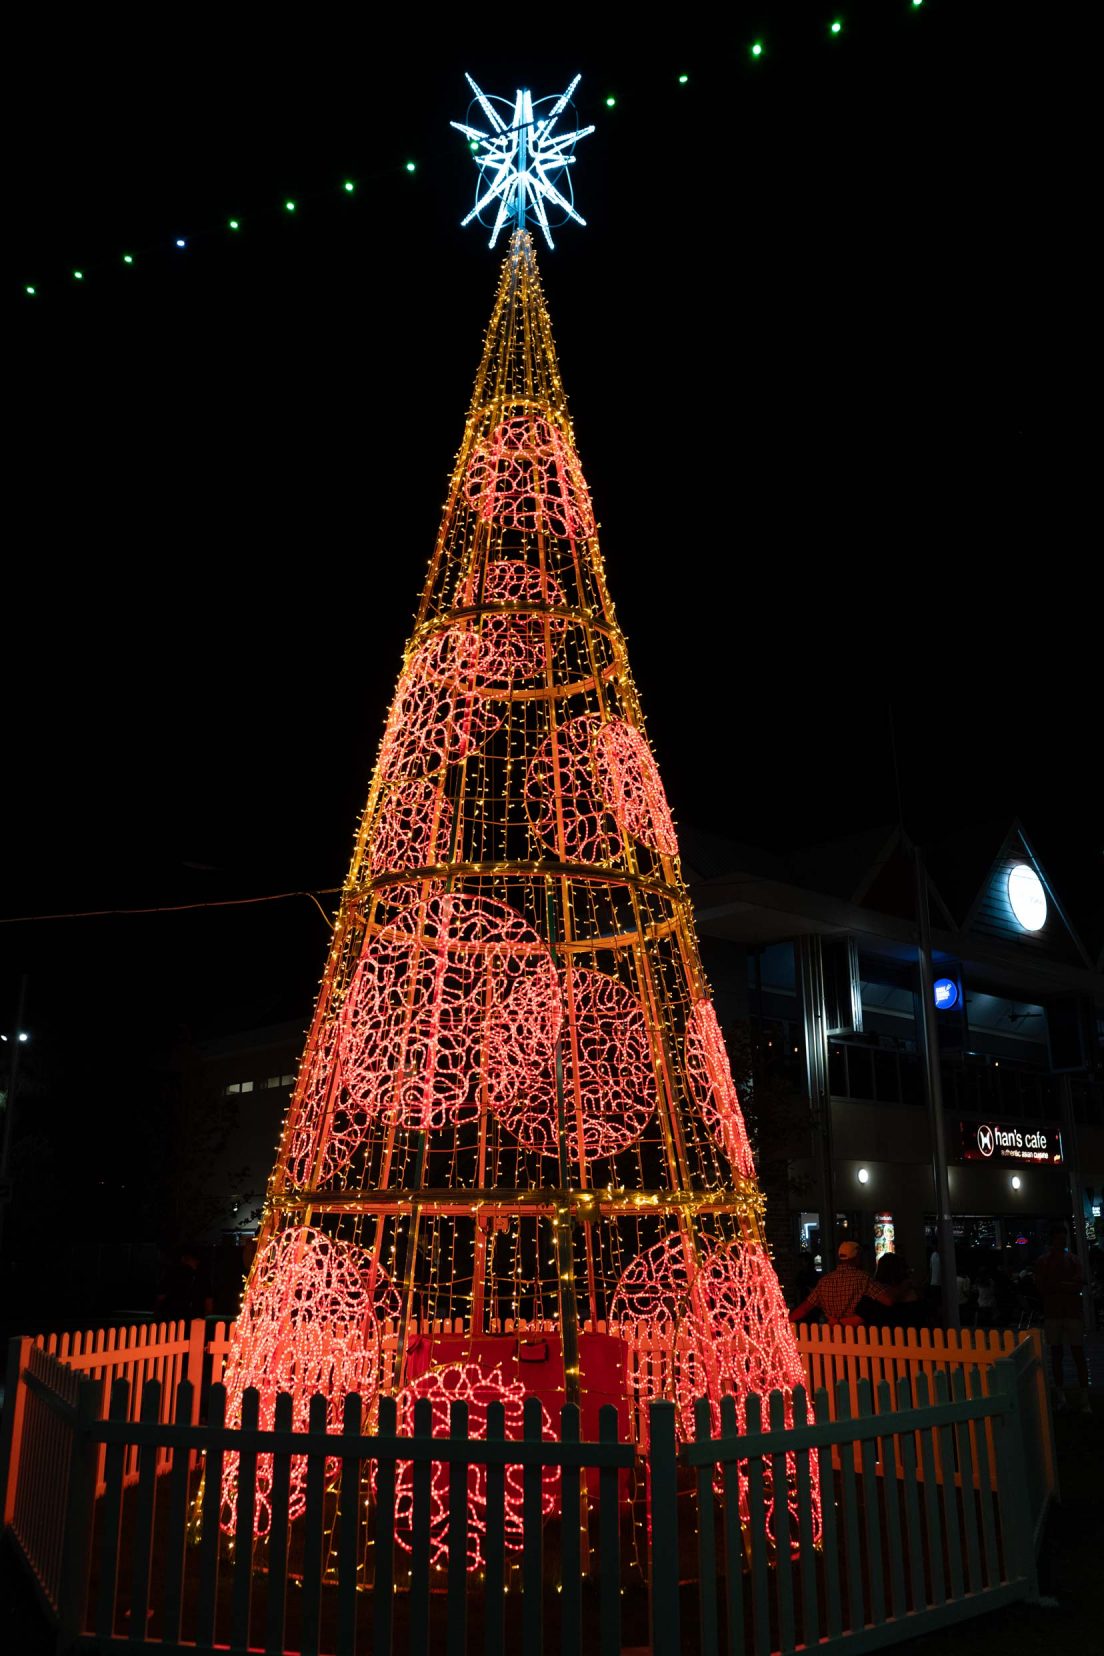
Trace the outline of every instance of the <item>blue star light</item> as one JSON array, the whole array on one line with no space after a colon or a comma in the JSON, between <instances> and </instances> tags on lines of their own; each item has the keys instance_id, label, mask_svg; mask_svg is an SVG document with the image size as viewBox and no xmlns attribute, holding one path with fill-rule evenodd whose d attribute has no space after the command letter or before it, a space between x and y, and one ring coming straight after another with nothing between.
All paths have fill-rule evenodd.
<instances>
[{"instance_id":1,"label":"blue star light","mask_svg":"<svg viewBox=\"0 0 1104 1656\"><path fill-rule=\"evenodd\" d=\"M581 77L577 75L562 95L533 101L530 90L518 90L512 112L508 100L484 94L469 74L466 78L487 121L490 131L457 121L449 123L467 138L480 173L475 208L461 221L464 228L498 202L489 245L492 249L507 222L524 229L530 208L550 248L554 246L547 212L550 207L581 225L587 223L574 208L569 169L574 164L573 145L596 129L592 126L571 128L556 134L552 130L568 106Z\"/></svg>"}]
</instances>

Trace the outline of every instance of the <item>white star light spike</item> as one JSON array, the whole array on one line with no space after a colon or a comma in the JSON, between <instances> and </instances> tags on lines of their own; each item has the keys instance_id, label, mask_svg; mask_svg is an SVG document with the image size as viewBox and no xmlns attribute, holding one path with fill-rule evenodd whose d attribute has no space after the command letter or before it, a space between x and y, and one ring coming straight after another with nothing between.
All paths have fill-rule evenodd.
<instances>
[{"instance_id":1,"label":"white star light spike","mask_svg":"<svg viewBox=\"0 0 1104 1656\"><path fill-rule=\"evenodd\" d=\"M462 121L449 123L469 139L480 174L475 207L461 222L464 228L498 202L489 244L492 249L507 222L524 229L530 209L550 248L554 247L548 213L550 208L584 226L586 222L574 207L569 169L574 163L574 144L595 130L594 125L553 133L553 128L569 104L581 77L577 75L562 95L539 100L534 106L530 91L518 89L512 110L507 100L483 93L469 74L465 76L485 117L489 132Z\"/></svg>"}]
</instances>

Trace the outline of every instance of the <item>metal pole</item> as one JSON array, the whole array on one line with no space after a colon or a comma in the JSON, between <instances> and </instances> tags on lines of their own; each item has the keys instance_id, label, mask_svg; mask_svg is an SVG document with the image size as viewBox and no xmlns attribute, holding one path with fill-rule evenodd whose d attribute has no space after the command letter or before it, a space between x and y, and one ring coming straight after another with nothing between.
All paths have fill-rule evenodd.
<instances>
[{"instance_id":1,"label":"metal pole","mask_svg":"<svg viewBox=\"0 0 1104 1656\"><path fill-rule=\"evenodd\" d=\"M942 1308L946 1328L960 1327L955 1249L946 1150L938 1030L934 1000L934 973L932 964L927 885L922 850L915 847L916 898L919 929L918 954L920 988L922 1045L930 1130L940 1263Z\"/></svg>"},{"instance_id":2,"label":"metal pole","mask_svg":"<svg viewBox=\"0 0 1104 1656\"><path fill-rule=\"evenodd\" d=\"M526 92L523 102L523 119L519 126L518 141L517 229L523 232L526 224L526 184L528 124L524 118L529 112L529 96Z\"/></svg>"},{"instance_id":3,"label":"metal pole","mask_svg":"<svg viewBox=\"0 0 1104 1656\"><path fill-rule=\"evenodd\" d=\"M10 1038L12 1048L10 1058L8 1087L5 1107L2 1146L0 1153L0 1184L8 1179L21 1045L20 1036L24 1019L27 979L24 974L20 982L17 1017ZM4 1218L7 1200L0 1195L0 1251L3 1245Z\"/></svg>"},{"instance_id":4,"label":"metal pole","mask_svg":"<svg viewBox=\"0 0 1104 1656\"><path fill-rule=\"evenodd\" d=\"M1071 1076L1067 1072L1059 1077L1060 1110L1063 1154L1069 1185L1074 1251L1081 1267L1083 1283L1083 1308L1087 1331L1092 1332L1095 1328L1095 1309L1091 1286L1092 1280L1085 1228L1078 1137L1073 1108Z\"/></svg>"},{"instance_id":5,"label":"metal pole","mask_svg":"<svg viewBox=\"0 0 1104 1656\"><path fill-rule=\"evenodd\" d=\"M797 938L795 944L803 1017L806 1086L810 1109L819 1210L822 1265L825 1272L833 1268L835 1261L835 1204L832 1161L831 1107L828 1074L827 1023L824 993L823 960L820 936L813 934Z\"/></svg>"}]
</instances>

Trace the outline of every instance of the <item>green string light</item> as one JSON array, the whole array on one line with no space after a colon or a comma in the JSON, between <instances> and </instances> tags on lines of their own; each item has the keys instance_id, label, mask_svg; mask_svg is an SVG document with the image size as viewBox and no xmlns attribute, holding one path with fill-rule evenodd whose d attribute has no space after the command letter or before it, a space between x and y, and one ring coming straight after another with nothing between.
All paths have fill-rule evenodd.
<instances>
[{"instance_id":1,"label":"green string light","mask_svg":"<svg viewBox=\"0 0 1104 1656\"><path fill-rule=\"evenodd\" d=\"M839 20L834 20L830 26L830 32L834 35L838 35L842 29L842 22Z\"/></svg>"},{"instance_id":2,"label":"green string light","mask_svg":"<svg viewBox=\"0 0 1104 1656\"><path fill-rule=\"evenodd\" d=\"M764 42L756 40L749 46L749 54L757 60L765 55ZM843 19L837 18L830 21L829 30L832 36L839 36L843 30ZM228 230L238 233L242 222L237 218L231 218L226 221ZM355 180L344 180L342 187L346 194L354 194L356 189ZM291 198L284 201L285 212L296 213L298 203ZM408 159L404 164L407 174L414 174L417 170L417 162ZM617 104L616 95L610 94L604 100L606 107L613 110ZM688 85L690 77L687 72L677 74L677 83L681 86ZM81 269L73 269L72 276L75 281L84 281L85 275ZM135 262L134 256L128 253L121 256L123 263L131 267ZM482 147L478 139L469 142L469 150L474 154ZM29 297L37 293L34 285L25 284L25 291ZM911 0L912 9L920 9L924 0Z\"/></svg>"}]
</instances>

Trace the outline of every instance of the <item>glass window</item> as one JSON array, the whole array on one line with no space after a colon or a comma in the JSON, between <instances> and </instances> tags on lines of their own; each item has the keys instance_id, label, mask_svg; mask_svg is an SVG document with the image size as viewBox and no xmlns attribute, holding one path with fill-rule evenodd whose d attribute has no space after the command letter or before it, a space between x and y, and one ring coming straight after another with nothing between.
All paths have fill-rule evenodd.
<instances>
[{"instance_id":1,"label":"glass window","mask_svg":"<svg viewBox=\"0 0 1104 1656\"><path fill-rule=\"evenodd\" d=\"M250 1080L240 1083L240 1091L243 1093L251 1093L254 1089L254 1082Z\"/></svg>"},{"instance_id":2,"label":"glass window","mask_svg":"<svg viewBox=\"0 0 1104 1656\"><path fill-rule=\"evenodd\" d=\"M848 1054L849 1082L849 1096L854 1099L873 1100L875 1096L873 1078L872 1055L869 1048L850 1044Z\"/></svg>"},{"instance_id":3,"label":"glass window","mask_svg":"<svg viewBox=\"0 0 1104 1656\"><path fill-rule=\"evenodd\" d=\"M290 1086L294 1084L294 1074L284 1074L281 1078L281 1085L286 1086Z\"/></svg>"},{"instance_id":4,"label":"glass window","mask_svg":"<svg viewBox=\"0 0 1104 1656\"><path fill-rule=\"evenodd\" d=\"M900 1075L903 1103L910 1105L921 1105L925 1102L922 1075L918 1057L913 1053L900 1054ZM946 1081L946 1071L943 1077Z\"/></svg>"},{"instance_id":5,"label":"glass window","mask_svg":"<svg viewBox=\"0 0 1104 1656\"><path fill-rule=\"evenodd\" d=\"M225 1090L228 1095L233 1094L239 1094L242 1090L242 1084L240 1083L233 1083L228 1085Z\"/></svg>"},{"instance_id":6,"label":"glass window","mask_svg":"<svg viewBox=\"0 0 1104 1656\"><path fill-rule=\"evenodd\" d=\"M879 1050L874 1053L875 1097L879 1102L892 1103L900 1103L900 1089L896 1052Z\"/></svg>"},{"instance_id":7,"label":"glass window","mask_svg":"<svg viewBox=\"0 0 1104 1656\"><path fill-rule=\"evenodd\" d=\"M829 1042L829 1089L831 1094L837 1097L847 1097L846 1056L842 1043Z\"/></svg>"}]
</instances>

